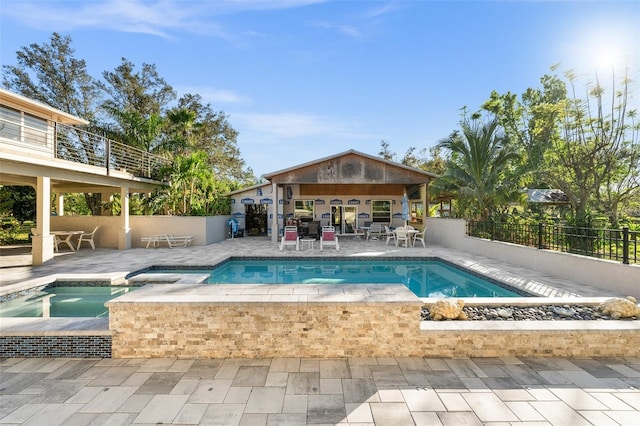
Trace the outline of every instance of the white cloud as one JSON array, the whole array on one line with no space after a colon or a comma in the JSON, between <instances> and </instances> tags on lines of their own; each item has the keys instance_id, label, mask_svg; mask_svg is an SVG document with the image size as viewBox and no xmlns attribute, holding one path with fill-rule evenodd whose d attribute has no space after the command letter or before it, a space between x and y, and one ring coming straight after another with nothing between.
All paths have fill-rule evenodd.
<instances>
[{"instance_id":1,"label":"white cloud","mask_svg":"<svg viewBox=\"0 0 640 426\"><path fill-rule=\"evenodd\" d=\"M392 2L381 5L376 5L376 7L372 8L365 13L365 18L376 18L380 16L385 15L394 11L398 9L398 2Z\"/></svg>"},{"instance_id":2,"label":"white cloud","mask_svg":"<svg viewBox=\"0 0 640 426\"><path fill-rule=\"evenodd\" d=\"M201 0L184 1L176 0L103 0L101 1L58 1L54 2L34 1L13 1L10 7L4 7L1 13L34 28L47 29L54 31L65 31L82 28L101 28L114 31L149 34L167 38L171 38L175 30L215 36L226 39L233 39L233 35L212 19L217 16L248 11L284 9L303 7L323 0L217 0L213 1Z\"/></svg>"},{"instance_id":3,"label":"white cloud","mask_svg":"<svg viewBox=\"0 0 640 426\"><path fill-rule=\"evenodd\" d=\"M369 136L357 131L355 124L348 124L341 120L329 117L306 114L284 112L271 114L265 113L235 113L231 114L232 122L240 122L240 124L253 134L258 134L271 137L289 139L296 138L302 138L314 136L343 137L363 138Z\"/></svg>"},{"instance_id":4,"label":"white cloud","mask_svg":"<svg viewBox=\"0 0 640 426\"><path fill-rule=\"evenodd\" d=\"M226 89L221 89L203 86L179 86L174 87L180 96L188 93L199 94L205 102L216 104L252 104L252 100L248 97L246 97L232 90Z\"/></svg>"},{"instance_id":5,"label":"white cloud","mask_svg":"<svg viewBox=\"0 0 640 426\"><path fill-rule=\"evenodd\" d=\"M353 26L332 23L324 21L316 21L311 24L315 27L323 29L334 30L344 35L351 37L361 37L362 35L361 31L357 28Z\"/></svg>"}]
</instances>

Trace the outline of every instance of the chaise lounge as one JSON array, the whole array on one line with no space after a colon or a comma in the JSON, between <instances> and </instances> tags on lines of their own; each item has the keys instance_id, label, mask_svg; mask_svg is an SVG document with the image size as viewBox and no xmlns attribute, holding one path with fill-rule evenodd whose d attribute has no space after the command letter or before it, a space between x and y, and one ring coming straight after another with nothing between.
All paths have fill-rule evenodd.
<instances>
[{"instance_id":1,"label":"chaise lounge","mask_svg":"<svg viewBox=\"0 0 640 426\"><path fill-rule=\"evenodd\" d=\"M285 226L284 234L281 240L279 250L282 251L285 246L295 246L297 252L299 249L299 237L298 232L296 226Z\"/></svg>"},{"instance_id":2,"label":"chaise lounge","mask_svg":"<svg viewBox=\"0 0 640 426\"><path fill-rule=\"evenodd\" d=\"M322 226L322 234L320 240L320 249L322 252L324 245L334 245L337 251L339 251L339 246L338 237L335 233L335 228L332 226Z\"/></svg>"},{"instance_id":3,"label":"chaise lounge","mask_svg":"<svg viewBox=\"0 0 640 426\"><path fill-rule=\"evenodd\" d=\"M148 237L142 237L141 240L144 244L146 241L146 248L153 247L159 247L161 243L165 243L166 242L169 248L180 247L186 247L190 245L193 240L193 236L174 236L171 234L156 234Z\"/></svg>"}]
</instances>

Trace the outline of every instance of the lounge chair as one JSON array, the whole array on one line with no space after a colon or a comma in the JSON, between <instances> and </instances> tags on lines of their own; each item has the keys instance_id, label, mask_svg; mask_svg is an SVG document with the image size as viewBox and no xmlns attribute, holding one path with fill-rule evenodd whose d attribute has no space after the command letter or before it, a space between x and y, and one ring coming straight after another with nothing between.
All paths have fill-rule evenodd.
<instances>
[{"instance_id":1,"label":"lounge chair","mask_svg":"<svg viewBox=\"0 0 640 426\"><path fill-rule=\"evenodd\" d=\"M299 237L298 232L296 226L285 226L284 233L283 237L282 237L279 249L281 252L285 246L295 246L297 252L299 249Z\"/></svg>"},{"instance_id":2,"label":"lounge chair","mask_svg":"<svg viewBox=\"0 0 640 426\"><path fill-rule=\"evenodd\" d=\"M94 249L95 250L94 238L96 233L100 226L96 226L92 232L88 233L84 233L80 235L76 250L79 250L81 246L82 242L86 242L90 244L93 250Z\"/></svg>"},{"instance_id":3,"label":"lounge chair","mask_svg":"<svg viewBox=\"0 0 640 426\"><path fill-rule=\"evenodd\" d=\"M332 226L322 226L322 234L320 238L320 249L322 252L324 245L334 245L337 251L339 251L339 246L338 237L335 232L335 228Z\"/></svg>"},{"instance_id":4,"label":"lounge chair","mask_svg":"<svg viewBox=\"0 0 640 426\"><path fill-rule=\"evenodd\" d=\"M388 227L390 226L385 225L385 231L386 241L385 245L389 245L387 244L393 239L395 243L395 235L393 231Z\"/></svg>"},{"instance_id":5,"label":"lounge chair","mask_svg":"<svg viewBox=\"0 0 640 426\"><path fill-rule=\"evenodd\" d=\"M171 234L157 234L147 237L142 237L141 240L144 244L146 241L146 248L150 248L148 246L159 247L161 243L165 243L166 242L169 248L180 247L186 247L190 245L193 239L193 236L175 236Z\"/></svg>"}]
</instances>

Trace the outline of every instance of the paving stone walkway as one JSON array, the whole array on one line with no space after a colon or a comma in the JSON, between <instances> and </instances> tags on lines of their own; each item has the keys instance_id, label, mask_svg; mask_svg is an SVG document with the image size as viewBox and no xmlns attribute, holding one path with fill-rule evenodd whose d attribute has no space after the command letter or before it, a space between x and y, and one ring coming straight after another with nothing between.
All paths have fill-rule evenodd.
<instances>
[{"instance_id":1,"label":"paving stone walkway","mask_svg":"<svg viewBox=\"0 0 640 426\"><path fill-rule=\"evenodd\" d=\"M186 359L0 359L0 424L25 425L244 425L497 425L637 425L640 418L640 357L631 359L488 358L442 359L423 358L319 359L294 358L241 360L237 359L196 360Z\"/></svg>"},{"instance_id":2,"label":"paving stone walkway","mask_svg":"<svg viewBox=\"0 0 640 426\"><path fill-rule=\"evenodd\" d=\"M0 425L224 425L481 425L560 425L640 425L640 356L632 358L508 358L266 359L241 360L237 359L194 360L188 359L0 359ZM534 289L547 296L578 294L585 296L610 296L607 292L478 256L437 246L403 249L369 241L341 241L341 250L278 251L275 244L265 239L247 238L205 246L180 249L85 250L75 253L60 253L50 264L34 267L20 257L0 256L0 289L63 275L114 274L120 275L155 264L214 264L230 255L306 257L330 256L439 257L524 288Z\"/></svg>"}]
</instances>

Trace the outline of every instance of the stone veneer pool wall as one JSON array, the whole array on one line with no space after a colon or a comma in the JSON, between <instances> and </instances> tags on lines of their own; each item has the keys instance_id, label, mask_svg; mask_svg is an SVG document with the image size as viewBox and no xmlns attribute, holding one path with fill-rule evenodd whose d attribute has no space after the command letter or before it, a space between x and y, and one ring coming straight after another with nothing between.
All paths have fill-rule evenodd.
<instances>
[{"instance_id":1,"label":"stone veneer pool wall","mask_svg":"<svg viewBox=\"0 0 640 426\"><path fill-rule=\"evenodd\" d=\"M151 285L107 303L110 309L110 329L112 333L112 357L119 358L176 357L181 358L340 357L402 357L413 356L430 357L565 356L640 356L640 321L604 321L434 322L419 322L423 302L402 285L226 285L206 286L175 284L170 286Z\"/></svg>"}]
</instances>

